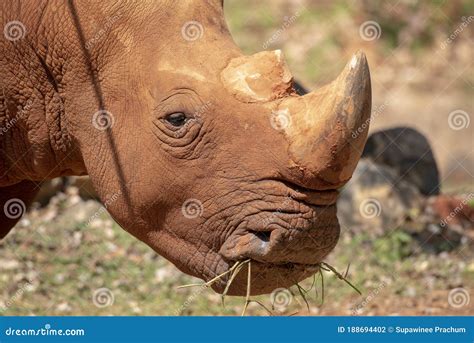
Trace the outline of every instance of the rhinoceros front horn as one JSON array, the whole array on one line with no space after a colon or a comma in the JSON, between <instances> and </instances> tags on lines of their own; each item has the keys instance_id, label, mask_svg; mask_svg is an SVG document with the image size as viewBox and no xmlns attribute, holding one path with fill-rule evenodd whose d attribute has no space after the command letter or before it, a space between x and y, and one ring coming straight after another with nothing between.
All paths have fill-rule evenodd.
<instances>
[{"instance_id":1,"label":"rhinoceros front horn","mask_svg":"<svg viewBox=\"0 0 474 343\"><path fill-rule=\"evenodd\" d=\"M336 80L320 89L301 97L288 97L279 103L277 113L288 115L288 124L284 129L290 141L290 152L296 165L306 174L316 182L318 187L327 188L335 188L339 187L349 180L362 153L367 137L371 108L371 86L368 65L364 54L359 52L351 60Z\"/></svg>"},{"instance_id":2,"label":"rhinoceros front horn","mask_svg":"<svg viewBox=\"0 0 474 343\"><path fill-rule=\"evenodd\" d=\"M251 56L243 56L232 59L221 75L222 82L228 91L241 101L249 103L261 103L271 108L270 124L275 118L283 125L271 125L285 132L289 141L289 150L294 167L305 174L309 183L320 189L338 188L350 179L360 157L367 138L371 107L371 87L369 70L365 56L361 51L355 55L335 81L318 90L303 96L297 96L292 87L293 79L280 50L260 52Z\"/></svg>"}]
</instances>

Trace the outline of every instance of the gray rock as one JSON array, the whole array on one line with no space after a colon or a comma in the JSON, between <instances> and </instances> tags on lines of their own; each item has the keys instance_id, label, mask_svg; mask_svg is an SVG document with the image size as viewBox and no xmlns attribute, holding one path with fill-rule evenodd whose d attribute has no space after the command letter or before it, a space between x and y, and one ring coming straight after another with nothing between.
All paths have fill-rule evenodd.
<instances>
[{"instance_id":1,"label":"gray rock","mask_svg":"<svg viewBox=\"0 0 474 343\"><path fill-rule=\"evenodd\" d=\"M391 168L381 165L375 163L370 160L363 158L359 163L352 178L341 191L338 203L338 216L342 230L356 231L362 229L376 234L380 234L388 232L396 228L402 224L409 215L411 211L417 210L421 207L422 201L422 197L416 187L407 182L397 179L397 172Z\"/></svg>"},{"instance_id":2,"label":"gray rock","mask_svg":"<svg viewBox=\"0 0 474 343\"><path fill-rule=\"evenodd\" d=\"M395 182L404 181L412 184L417 187L420 193L424 195L435 195L439 194L440 188L440 182L438 168L430 144L423 134L414 129L407 127L398 127L376 132L370 135L368 139L362 156L370 159L378 164L392 168L396 174Z\"/></svg>"}]
</instances>

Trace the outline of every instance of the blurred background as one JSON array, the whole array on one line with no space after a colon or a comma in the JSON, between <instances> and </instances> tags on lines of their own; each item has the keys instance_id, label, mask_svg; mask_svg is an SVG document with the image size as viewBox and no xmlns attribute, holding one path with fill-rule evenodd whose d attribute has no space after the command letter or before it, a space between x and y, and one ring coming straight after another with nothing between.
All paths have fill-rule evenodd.
<instances>
[{"instance_id":1,"label":"blurred background","mask_svg":"<svg viewBox=\"0 0 474 343\"><path fill-rule=\"evenodd\" d=\"M325 315L465 315L474 313L474 301L471 296L474 285L474 153L474 125L471 121L474 107L473 39L474 25L474 2L466 0L438 1L391 1L227 0L225 6L227 21L237 44L248 54L263 50L282 49L297 82L309 90L320 87L334 79L357 50L363 50L367 55L372 77L373 105L369 142L353 179L342 191L338 213L341 224L341 241L326 260L361 291L361 296L331 272L326 271L290 289L277 289L270 295L255 297L263 306L251 302L246 314L261 315L271 314ZM84 178L57 179L44 187L35 205L0 245L0 315L236 315L242 311L245 299L228 297L224 308L219 295L202 287L177 290L177 286L198 281L179 272L173 265L118 227L96 199L95 192Z\"/></svg>"}]
</instances>

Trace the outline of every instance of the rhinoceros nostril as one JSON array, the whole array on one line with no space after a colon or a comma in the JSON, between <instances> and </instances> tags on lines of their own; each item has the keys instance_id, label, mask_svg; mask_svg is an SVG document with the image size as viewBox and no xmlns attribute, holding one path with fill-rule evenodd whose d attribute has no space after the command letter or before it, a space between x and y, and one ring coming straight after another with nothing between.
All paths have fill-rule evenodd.
<instances>
[{"instance_id":1,"label":"rhinoceros nostril","mask_svg":"<svg viewBox=\"0 0 474 343\"><path fill-rule=\"evenodd\" d=\"M268 243L270 241L271 231L261 231L257 232L252 232L260 241Z\"/></svg>"},{"instance_id":2,"label":"rhinoceros nostril","mask_svg":"<svg viewBox=\"0 0 474 343\"><path fill-rule=\"evenodd\" d=\"M253 236L253 238L250 243L249 247L251 252L254 256L252 257L258 257L262 258L270 253L271 244L270 243L271 232L270 231L267 231L263 232L252 232Z\"/></svg>"}]
</instances>

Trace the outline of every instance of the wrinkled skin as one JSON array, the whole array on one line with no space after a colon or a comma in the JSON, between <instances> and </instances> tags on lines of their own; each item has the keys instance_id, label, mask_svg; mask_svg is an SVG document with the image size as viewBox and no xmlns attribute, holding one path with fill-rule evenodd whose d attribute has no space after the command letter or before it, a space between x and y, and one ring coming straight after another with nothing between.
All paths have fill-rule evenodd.
<instances>
[{"instance_id":1,"label":"wrinkled skin","mask_svg":"<svg viewBox=\"0 0 474 343\"><path fill-rule=\"evenodd\" d=\"M243 55L235 45L226 27L221 1L199 1L102 2L92 4L86 1L38 3L31 7L14 1L1 4L2 28L9 20L20 20L27 29L25 37L17 41L1 40L0 86L3 90L0 112L0 127L12 118L17 118L15 126L0 135L0 206L13 197L21 199L28 205L43 180L65 175L89 175L100 197L115 220L126 230L175 264L183 272L208 280L227 270L237 261L251 259L251 294L267 293L278 287L287 287L313 274L319 262L335 247L339 234L335 203L338 190L350 177L366 140L366 128L351 141L350 132L368 120L370 109L370 83L365 57L354 57L342 81L302 99L291 88L291 78L280 72L281 83L262 82L250 87L266 96L254 99L229 81L235 71L231 68ZM291 111L292 125L288 130L275 129L271 124L271 114L282 109ZM204 29L198 40L184 40L182 29L187 21L198 21ZM273 72L282 68L279 57L264 54L253 66ZM99 131L93 124L93 114L104 109L113 116L113 126ZM247 287L247 267L243 267L227 294L244 295ZM15 223L3 213L0 219L0 237L5 236ZM213 285L216 291L223 292L228 276ZM91 45L91 40L106 25L108 19L111 24ZM334 121L326 125L324 117ZM355 118L349 125L345 118Z\"/></svg>"}]
</instances>

